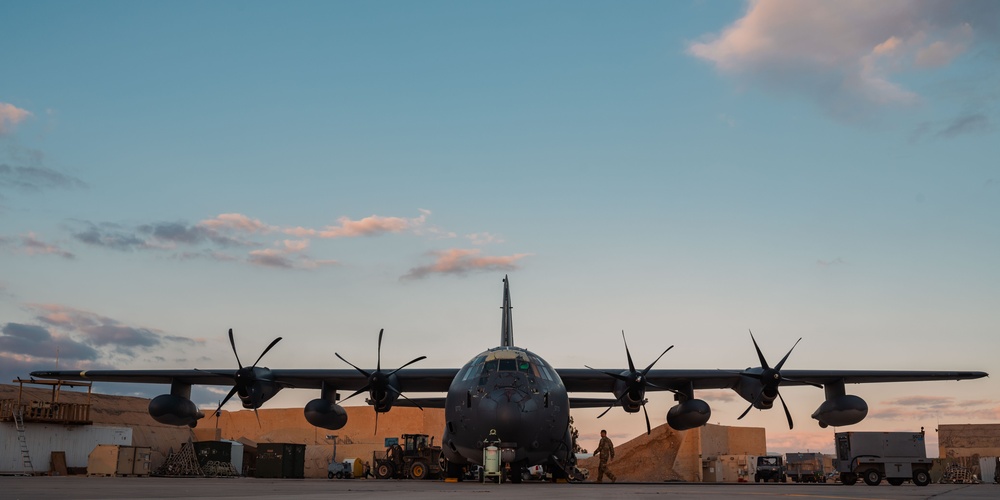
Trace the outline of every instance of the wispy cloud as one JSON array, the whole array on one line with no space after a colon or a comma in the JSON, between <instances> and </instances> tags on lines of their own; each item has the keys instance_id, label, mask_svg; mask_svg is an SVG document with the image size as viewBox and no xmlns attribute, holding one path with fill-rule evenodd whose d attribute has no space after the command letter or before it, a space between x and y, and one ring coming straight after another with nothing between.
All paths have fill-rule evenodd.
<instances>
[{"instance_id":1,"label":"wispy cloud","mask_svg":"<svg viewBox=\"0 0 1000 500\"><path fill-rule=\"evenodd\" d=\"M944 414L949 418L961 421L994 421L1000 418L1000 401L987 399L967 400L960 400L953 397L929 396L910 396L882 402L876 407L872 407L868 418L879 420L898 420L902 419L917 420L924 420Z\"/></svg>"},{"instance_id":2,"label":"wispy cloud","mask_svg":"<svg viewBox=\"0 0 1000 500\"><path fill-rule=\"evenodd\" d=\"M0 135L8 133L20 122L32 115L29 111L17 107L8 103L0 102Z\"/></svg>"},{"instance_id":3,"label":"wispy cloud","mask_svg":"<svg viewBox=\"0 0 1000 500\"><path fill-rule=\"evenodd\" d=\"M974 113L958 117L949 123L941 130L935 134L939 137L950 138L970 133L986 132L992 130L992 125L988 116L982 113Z\"/></svg>"},{"instance_id":4,"label":"wispy cloud","mask_svg":"<svg viewBox=\"0 0 1000 500\"><path fill-rule=\"evenodd\" d=\"M87 187L86 183L76 178L42 166L15 166L5 163L0 163L0 186L14 188L22 191L35 192L52 188L83 188Z\"/></svg>"},{"instance_id":5,"label":"wispy cloud","mask_svg":"<svg viewBox=\"0 0 1000 500\"><path fill-rule=\"evenodd\" d=\"M498 235L487 232L481 232L469 234L465 236L472 244L477 245L499 244L504 242L504 239Z\"/></svg>"},{"instance_id":6,"label":"wispy cloud","mask_svg":"<svg viewBox=\"0 0 1000 500\"><path fill-rule=\"evenodd\" d=\"M978 44L996 44L999 40L996 19L1000 18L1000 3L958 0L946 2L899 0L845 0L834 2L803 2L795 0L758 0L749 2L745 15L718 33L688 44L687 50L690 55L711 63L720 72L741 82L784 93L796 94L817 102L831 114L840 118L852 119L875 107L915 104L922 97L900 83L897 74L947 66Z\"/></svg>"},{"instance_id":7,"label":"wispy cloud","mask_svg":"<svg viewBox=\"0 0 1000 500\"><path fill-rule=\"evenodd\" d=\"M279 242L272 248L251 251L248 260L251 264L260 266L293 269L314 269L325 266L338 265L336 260L316 260L303 253L309 248L309 240L284 240Z\"/></svg>"},{"instance_id":8,"label":"wispy cloud","mask_svg":"<svg viewBox=\"0 0 1000 500\"><path fill-rule=\"evenodd\" d=\"M530 255L526 253L503 256L481 256L481 249L448 249L429 253L436 260L432 264L411 268L408 273L401 277L401 280L418 279L435 274L465 275L474 272L491 272L516 270L518 261Z\"/></svg>"},{"instance_id":9,"label":"wispy cloud","mask_svg":"<svg viewBox=\"0 0 1000 500\"><path fill-rule=\"evenodd\" d=\"M0 237L0 248L8 248L17 253L22 253L28 255L53 255L69 259L74 259L75 255L69 251L62 248L57 245L42 241L35 233L30 232L15 238L13 237Z\"/></svg>"}]
</instances>

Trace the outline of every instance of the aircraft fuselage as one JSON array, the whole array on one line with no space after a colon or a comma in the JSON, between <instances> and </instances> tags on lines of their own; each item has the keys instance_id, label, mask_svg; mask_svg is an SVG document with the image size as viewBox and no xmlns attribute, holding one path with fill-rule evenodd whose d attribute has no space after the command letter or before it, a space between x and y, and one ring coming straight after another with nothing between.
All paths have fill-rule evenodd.
<instances>
[{"instance_id":1,"label":"aircraft fuselage","mask_svg":"<svg viewBox=\"0 0 1000 500\"><path fill-rule=\"evenodd\" d=\"M500 448L502 462L526 466L549 463L553 457L559 460L572 461L572 440L569 429L569 399L565 386L556 371L544 360L530 351L515 347L497 347L484 352L475 357L460 370L451 384L446 399L445 413L446 427L443 435L442 452L451 463L482 465L484 447L492 443Z\"/></svg>"}]
</instances>

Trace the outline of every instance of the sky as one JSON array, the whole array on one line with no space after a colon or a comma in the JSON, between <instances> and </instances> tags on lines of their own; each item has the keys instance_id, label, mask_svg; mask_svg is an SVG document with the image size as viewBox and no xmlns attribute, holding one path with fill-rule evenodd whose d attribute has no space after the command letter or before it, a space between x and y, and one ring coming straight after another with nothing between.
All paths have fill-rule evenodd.
<instances>
[{"instance_id":1,"label":"sky","mask_svg":"<svg viewBox=\"0 0 1000 500\"><path fill-rule=\"evenodd\" d=\"M502 278L510 275L515 342L560 368L627 367L622 330L638 366L674 345L655 367L740 369L758 365L750 330L773 366L801 336L787 368L998 371L1000 343L1000 3L984 1L826 1L198 2L0 2L0 377L4 382L45 369L236 368L226 331L233 327L241 359L252 360L278 335L284 338L260 363L273 368L349 368L334 352L361 366L375 366L377 332L384 328L383 367L426 355L415 367L458 367L499 341ZM867 420L844 430L928 430L929 453L936 455L937 424L1000 422L1000 396L995 378L970 381L847 386L871 406ZM790 431L780 408L739 417L748 404L730 391L700 391L713 410L710 423L766 427L769 451L832 451L833 429L820 429L809 416L824 399L815 387L782 389L796 424ZM619 443L646 431L642 415L586 409L572 412L584 447L595 448L602 427ZM669 393L650 393L647 408L657 426L673 403ZM164 387L101 384L100 391L151 396L168 391ZM315 391L285 390L268 407L302 406ZM211 409L229 390L213 386L194 391L196 403Z\"/></svg>"}]
</instances>

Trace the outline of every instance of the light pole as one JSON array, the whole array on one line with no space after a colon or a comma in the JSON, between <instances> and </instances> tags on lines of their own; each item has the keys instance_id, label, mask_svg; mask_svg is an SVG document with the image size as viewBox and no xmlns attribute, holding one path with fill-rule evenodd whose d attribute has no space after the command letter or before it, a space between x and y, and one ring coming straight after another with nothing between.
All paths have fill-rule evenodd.
<instances>
[{"instance_id":1,"label":"light pole","mask_svg":"<svg viewBox=\"0 0 1000 500\"><path fill-rule=\"evenodd\" d=\"M337 446L337 440L338 436L336 435L326 435L326 439L328 440L332 440L333 442L333 453L332 462L336 462Z\"/></svg>"}]
</instances>

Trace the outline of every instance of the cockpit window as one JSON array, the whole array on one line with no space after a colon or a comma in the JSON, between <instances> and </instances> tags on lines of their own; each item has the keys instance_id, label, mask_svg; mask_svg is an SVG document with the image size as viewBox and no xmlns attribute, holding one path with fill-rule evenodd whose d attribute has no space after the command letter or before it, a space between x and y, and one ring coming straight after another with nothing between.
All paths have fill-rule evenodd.
<instances>
[{"instance_id":1,"label":"cockpit window","mask_svg":"<svg viewBox=\"0 0 1000 500\"><path fill-rule=\"evenodd\" d=\"M478 356L467 364L459 374L461 380L468 381L478 379L480 384L485 384L492 373L499 372L519 372L528 376L529 380L540 379L551 381L556 379L553 371L544 361L528 352L515 350L496 350Z\"/></svg>"},{"instance_id":2,"label":"cockpit window","mask_svg":"<svg viewBox=\"0 0 1000 500\"><path fill-rule=\"evenodd\" d=\"M533 357L531 360L535 370L542 379L547 380L554 380L547 368L545 363L537 357Z\"/></svg>"}]
</instances>

